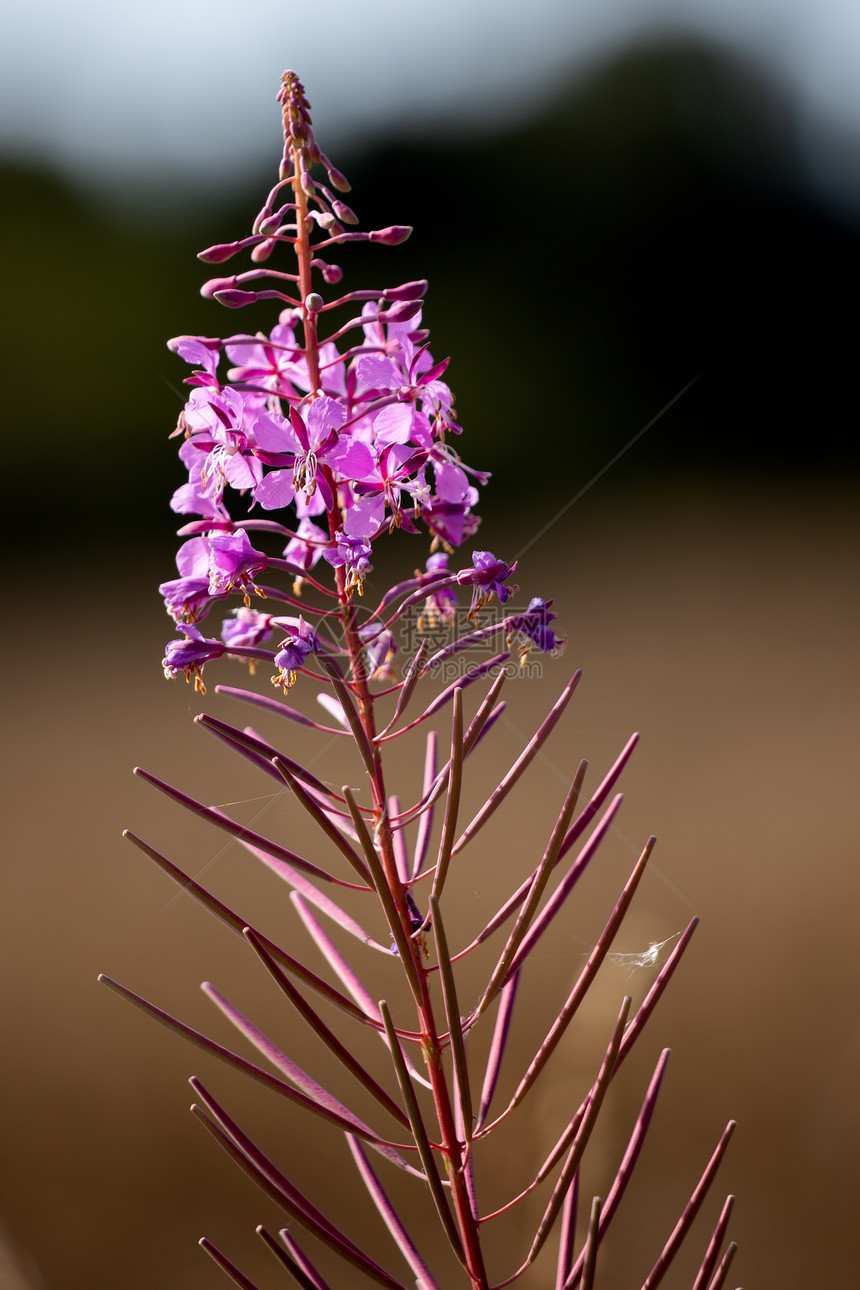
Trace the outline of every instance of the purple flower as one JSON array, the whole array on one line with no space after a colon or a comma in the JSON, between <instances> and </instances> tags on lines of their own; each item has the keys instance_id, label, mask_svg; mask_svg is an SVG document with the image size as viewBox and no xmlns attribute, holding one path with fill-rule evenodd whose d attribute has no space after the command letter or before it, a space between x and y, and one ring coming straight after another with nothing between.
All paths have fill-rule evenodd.
<instances>
[{"instance_id":1,"label":"purple flower","mask_svg":"<svg viewBox=\"0 0 860 1290\"><path fill-rule=\"evenodd\" d=\"M473 537L480 524L480 517L472 513L471 508L478 500L477 490L472 487L461 502L449 502L436 497L431 498L421 511L421 516L435 539L450 549Z\"/></svg>"},{"instance_id":2,"label":"purple flower","mask_svg":"<svg viewBox=\"0 0 860 1290\"><path fill-rule=\"evenodd\" d=\"M372 680L385 677L390 678L394 676L389 666L397 652L398 648L391 632L375 620L359 628L359 636L365 645L365 654L370 668Z\"/></svg>"},{"instance_id":3,"label":"purple flower","mask_svg":"<svg viewBox=\"0 0 860 1290\"><path fill-rule=\"evenodd\" d=\"M191 681L193 676L195 690L203 694L207 692L202 680L202 667L209 660L221 657L225 651L225 646L222 641L210 638L204 638L198 629L192 625L182 625L183 638L167 643L163 665L165 676L170 679L176 677L181 670L185 672L187 682Z\"/></svg>"},{"instance_id":4,"label":"purple flower","mask_svg":"<svg viewBox=\"0 0 860 1290\"><path fill-rule=\"evenodd\" d=\"M556 614L550 611L551 601L547 602L538 596L530 601L527 611L523 614L513 615L508 619L509 632L519 631L542 652L557 651L564 643L565 638L557 636L548 624L557 618ZM524 642L519 651L521 663L532 646Z\"/></svg>"},{"instance_id":5,"label":"purple flower","mask_svg":"<svg viewBox=\"0 0 860 1290\"><path fill-rule=\"evenodd\" d=\"M296 673L304 664L307 657L318 648L318 639L315 632L307 626L303 618L278 617L271 620L273 627L291 627L290 633L280 642L274 659L275 665L281 670L272 678L272 684L287 690L295 683Z\"/></svg>"},{"instance_id":6,"label":"purple flower","mask_svg":"<svg viewBox=\"0 0 860 1290\"><path fill-rule=\"evenodd\" d=\"M272 329L270 337L233 336L226 343L227 358L240 365L229 370L228 377L233 382L252 383L285 398L297 399L294 384L307 389L306 367L303 352L296 344L293 327L296 311L287 309L281 315L279 323Z\"/></svg>"},{"instance_id":7,"label":"purple flower","mask_svg":"<svg viewBox=\"0 0 860 1290\"><path fill-rule=\"evenodd\" d=\"M253 574L267 566L268 559L266 555L252 547L247 534L243 529L232 534L214 533L207 540L209 551L209 577L211 594L243 591L246 606L250 605L249 587L259 595L264 594L254 585Z\"/></svg>"},{"instance_id":8,"label":"purple flower","mask_svg":"<svg viewBox=\"0 0 860 1290\"><path fill-rule=\"evenodd\" d=\"M341 530L335 534L336 548L325 548L322 553L327 562L334 568L346 566L347 574L346 590L350 594L356 588L361 596L363 595L363 579L372 569L370 558L372 551L371 544L362 537L347 537Z\"/></svg>"},{"instance_id":9,"label":"purple flower","mask_svg":"<svg viewBox=\"0 0 860 1290\"><path fill-rule=\"evenodd\" d=\"M418 619L418 629L423 632L425 626L432 629L442 623L448 623L453 620L457 604L456 593L451 586L430 593L426 599L422 612ZM436 575L448 574L448 554L443 551L430 555L426 562L426 569L429 574Z\"/></svg>"},{"instance_id":10,"label":"purple flower","mask_svg":"<svg viewBox=\"0 0 860 1290\"><path fill-rule=\"evenodd\" d=\"M387 507L391 512L389 531L404 524L404 515L400 506L400 490L409 491L412 475L425 456L404 444L394 443L386 446L379 455L377 463L361 478L356 479L353 493L357 496L347 511L344 522L344 532L351 537L372 538L384 522Z\"/></svg>"},{"instance_id":11,"label":"purple flower","mask_svg":"<svg viewBox=\"0 0 860 1290\"><path fill-rule=\"evenodd\" d=\"M227 590L213 590L209 574L211 537L207 538L196 536L185 542L177 552L176 561L180 577L160 585L159 590L164 599L167 612L178 622L195 623L207 614L213 599L220 599L227 595Z\"/></svg>"},{"instance_id":12,"label":"purple flower","mask_svg":"<svg viewBox=\"0 0 860 1290\"><path fill-rule=\"evenodd\" d=\"M228 651L231 646L259 647L266 643L273 630L272 615L264 614L247 607L238 607L232 611L234 616L223 621L221 634Z\"/></svg>"},{"instance_id":13,"label":"purple flower","mask_svg":"<svg viewBox=\"0 0 860 1290\"><path fill-rule=\"evenodd\" d=\"M472 618L496 595L501 605L506 603L513 589L506 587L504 583L516 569L516 562L509 567L488 551L473 552L473 569L459 571L457 575L458 584L472 586L472 600L468 617Z\"/></svg>"}]
</instances>

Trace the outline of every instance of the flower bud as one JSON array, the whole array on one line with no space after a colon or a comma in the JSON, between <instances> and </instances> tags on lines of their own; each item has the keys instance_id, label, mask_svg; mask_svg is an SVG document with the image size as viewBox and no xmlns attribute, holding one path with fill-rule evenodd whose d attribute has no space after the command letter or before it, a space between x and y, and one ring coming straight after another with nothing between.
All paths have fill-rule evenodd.
<instances>
[{"instance_id":1,"label":"flower bud","mask_svg":"<svg viewBox=\"0 0 860 1290\"><path fill-rule=\"evenodd\" d=\"M332 204L332 208L335 215L343 224L354 225L358 224L358 218L348 205L336 199Z\"/></svg>"},{"instance_id":2,"label":"flower bud","mask_svg":"<svg viewBox=\"0 0 860 1290\"><path fill-rule=\"evenodd\" d=\"M324 305L324 300L317 292L311 292L305 299L305 307L308 312L315 313L322 309Z\"/></svg>"},{"instance_id":3,"label":"flower bud","mask_svg":"<svg viewBox=\"0 0 860 1290\"><path fill-rule=\"evenodd\" d=\"M209 299L214 298L216 292L234 288L238 285L236 276L229 277L213 278L204 283L200 289L200 293L204 298Z\"/></svg>"},{"instance_id":4,"label":"flower bud","mask_svg":"<svg viewBox=\"0 0 860 1290\"><path fill-rule=\"evenodd\" d=\"M231 243L217 244L212 246L204 250L197 254L197 258L204 263L211 264L224 262L233 256L240 248L240 243L235 241Z\"/></svg>"},{"instance_id":5,"label":"flower bud","mask_svg":"<svg viewBox=\"0 0 860 1290\"><path fill-rule=\"evenodd\" d=\"M274 239L268 238L263 242L256 246L251 253L252 262L259 263L266 261L271 255L277 244Z\"/></svg>"},{"instance_id":6,"label":"flower bud","mask_svg":"<svg viewBox=\"0 0 860 1290\"><path fill-rule=\"evenodd\" d=\"M280 226L282 218L282 212L277 212L260 221L255 231L261 234L266 235L277 232Z\"/></svg>"},{"instance_id":7,"label":"flower bud","mask_svg":"<svg viewBox=\"0 0 860 1290\"><path fill-rule=\"evenodd\" d=\"M388 302L395 301L410 301L422 299L427 289L428 283L425 279L404 284L399 287L387 289L382 293L382 299Z\"/></svg>"},{"instance_id":8,"label":"flower bud","mask_svg":"<svg viewBox=\"0 0 860 1290\"><path fill-rule=\"evenodd\" d=\"M214 290L213 298L223 305L229 308L237 308L258 301L258 293L234 289Z\"/></svg>"},{"instance_id":9,"label":"flower bud","mask_svg":"<svg viewBox=\"0 0 860 1290\"><path fill-rule=\"evenodd\" d=\"M351 191L351 185L343 174L336 168L329 164L326 166L328 178L333 187L339 191L345 193ZM324 159L323 164L326 164Z\"/></svg>"},{"instance_id":10,"label":"flower bud","mask_svg":"<svg viewBox=\"0 0 860 1290\"><path fill-rule=\"evenodd\" d=\"M396 246L407 240L413 231L411 226L390 226L384 229L370 232L368 236L371 242L378 243L389 246Z\"/></svg>"},{"instance_id":11,"label":"flower bud","mask_svg":"<svg viewBox=\"0 0 860 1290\"><path fill-rule=\"evenodd\" d=\"M341 281L343 274L342 269L336 265L331 265L320 259L314 259L311 266L321 272L324 280L329 285L333 285Z\"/></svg>"},{"instance_id":12,"label":"flower bud","mask_svg":"<svg viewBox=\"0 0 860 1290\"><path fill-rule=\"evenodd\" d=\"M422 301L411 301L407 300L394 304L391 309L379 314L379 319L387 323L398 323L406 321L418 314L422 307Z\"/></svg>"}]
</instances>

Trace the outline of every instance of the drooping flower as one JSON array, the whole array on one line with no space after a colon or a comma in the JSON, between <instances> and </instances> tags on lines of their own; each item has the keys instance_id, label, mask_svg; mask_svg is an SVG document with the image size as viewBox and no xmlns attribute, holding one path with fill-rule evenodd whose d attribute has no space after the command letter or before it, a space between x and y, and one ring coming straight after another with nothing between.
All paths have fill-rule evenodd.
<instances>
[{"instance_id":1,"label":"drooping flower","mask_svg":"<svg viewBox=\"0 0 860 1290\"><path fill-rule=\"evenodd\" d=\"M359 636L365 646L365 654L370 670L370 679L393 678L390 665L398 651L398 647L390 630L384 628L378 621L370 622L359 628Z\"/></svg>"},{"instance_id":2,"label":"drooping flower","mask_svg":"<svg viewBox=\"0 0 860 1290\"><path fill-rule=\"evenodd\" d=\"M336 546L332 548L325 548L322 553L324 559L334 568L346 566L346 592L351 594L356 588L361 596L363 592L363 578L373 569L370 560L372 548L369 542L360 537L348 537L341 531L336 531L335 536Z\"/></svg>"},{"instance_id":3,"label":"drooping flower","mask_svg":"<svg viewBox=\"0 0 860 1290\"><path fill-rule=\"evenodd\" d=\"M232 534L216 533L206 539L209 550L209 577L211 594L239 591L243 594L246 606L250 605L249 589L261 596L265 594L253 583L253 575L267 565L268 561L266 554L253 548L246 532L241 529Z\"/></svg>"},{"instance_id":4,"label":"drooping flower","mask_svg":"<svg viewBox=\"0 0 860 1290\"><path fill-rule=\"evenodd\" d=\"M183 624L182 629L183 636L178 640L170 641L166 647L163 663L164 673L167 678L174 678L183 670L189 683L193 678L195 690L202 694L207 692L202 680L202 668L207 661L221 657L225 652L225 646L222 641L211 638L205 638L197 628L190 624Z\"/></svg>"},{"instance_id":5,"label":"drooping flower","mask_svg":"<svg viewBox=\"0 0 860 1290\"><path fill-rule=\"evenodd\" d=\"M468 617L471 619L496 596L503 606L514 589L503 585L516 568L516 561L510 567L487 551L475 551L472 556L473 568L459 571L457 575L458 584L472 586L472 599Z\"/></svg>"},{"instance_id":6,"label":"drooping flower","mask_svg":"<svg viewBox=\"0 0 860 1290\"><path fill-rule=\"evenodd\" d=\"M233 616L223 621L221 635L228 652L231 646L258 647L265 644L273 632L273 616L261 613L248 607L237 607L232 612Z\"/></svg>"},{"instance_id":7,"label":"drooping flower","mask_svg":"<svg viewBox=\"0 0 860 1290\"><path fill-rule=\"evenodd\" d=\"M557 614L549 611L553 601L545 601L539 597L533 597L525 613L511 616L508 620L509 634L518 631L528 639L520 645L519 653L521 663L534 644L540 652L557 652L563 645L566 638L558 636L548 624L557 618Z\"/></svg>"},{"instance_id":8,"label":"drooping flower","mask_svg":"<svg viewBox=\"0 0 860 1290\"><path fill-rule=\"evenodd\" d=\"M279 671L272 679L272 684L287 691L296 681L296 672L304 665L306 658L320 646L315 632L306 623L302 616L297 618L287 617L278 617L271 620L272 627L286 627L290 629L288 633L280 643L274 659L275 664Z\"/></svg>"},{"instance_id":9,"label":"drooping flower","mask_svg":"<svg viewBox=\"0 0 860 1290\"><path fill-rule=\"evenodd\" d=\"M418 629L422 632L426 628L433 629L441 623L448 623L453 620L457 604L456 593L452 587L448 586L432 592L426 598L423 609L417 620ZM426 569L429 574L440 575L448 573L448 553L438 552L431 555L426 562Z\"/></svg>"}]
</instances>

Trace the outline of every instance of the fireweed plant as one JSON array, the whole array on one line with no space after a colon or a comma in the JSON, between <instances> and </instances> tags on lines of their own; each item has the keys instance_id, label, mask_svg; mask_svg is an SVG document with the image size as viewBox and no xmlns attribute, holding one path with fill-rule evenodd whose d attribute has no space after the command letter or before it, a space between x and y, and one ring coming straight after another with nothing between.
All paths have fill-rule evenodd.
<instances>
[{"instance_id":1,"label":"fireweed plant","mask_svg":"<svg viewBox=\"0 0 860 1290\"><path fill-rule=\"evenodd\" d=\"M491 1135L516 1134L516 1115L554 1054L608 953L649 860L655 839L649 839L573 987L504 1105L495 1097L528 957L564 907L612 823L621 798L612 793L637 739L631 738L596 788L585 790L586 762L580 764L556 818L531 827L534 849L521 880L467 944L455 947L446 933L446 881L533 762L563 715L580 678L578 671L483 805L467 820L460 813L464 768L505 710L499 695L506 678L561 647L550 602L534 596L526 606L507 612L514 568L484 549L458 560L455 549L475 536L478 489L488 478L460 460L453 398L422 323L423 281L324 298L317 286L338 287L342 269L322 257L360 240L395 247L411 232L401 225L363 233L341 196L350 186L317 146L302 84L288 71L279 92L285 139L279 177L246 238L208 248L199 259L217 265L249 250L253 268L206 282L201 293L229 308L272 300L279 315L269 334L175 338L169 347L193 369L176 433L188 479L173 496L172 509L186 517L175 577L160 588L179 635L166 647L164 673L187 678L204 695L203 667L225 655L270 670L275 694L218 686L218 692L330 739L347 738L354 754L353 784L337 790L255 732L203 713L197 721L293 796L318 828L330 863L319 865L145 772L136 772L189 811L229 834L282 879L328 975L266 936L139 837L125 836L248 945L291 1005L373 1106L366 1121L308 1074L211 985L203 990L269 1066L259 1066L106 977L101 980L159 1021L345 1138L338 1170L366 1192L393 1240L391 1271L363 1248L360 1232L345 1230L295 1184L196 1077L194 1112L228 1155L262 1188L287 1218L283 1231L256 1230L291 1281L308 1290L356 1285L356 1272L387 1288L507 1287L552 1250L555 1290L593 1285L600 1246L622 1199L649 1128L669 1053L661 1054L607 1194L581 1204L582 1162L611 1082L633 1048L690 941L697 919L684 930L637 1011L625 997L586 1089L533 1174L493 1212L482 1201L482 1153ZM399 529L430 539L425 569L393 585L373 609L361 599L376 544ZM733 1129L730 1123L643 1284L651 1290L664 1276L703 1202ZM537 1227L523 1238L520 1265L488 1274L485 1248L496 1224L512 1219L521 1233L521 1202L543 1193ZM421 793L404 805L389 791L387 753L410 731L425 736L425 769ZM722 1287L735 1246L724 1244L732 1197L727 1199L700 1262L693 1290ZM411 1240L391 1198L412 1187L436 1210L436 1235L424 1251ZM337 942L354 937L357 955L382 955L396 1007L373 997ZM465 999L460 963L487 942L492 946L484 986ZM315 720L285 701L309 686L322 687L327 720ZM235 1284L253 1290L254 1283L206 1238L200 1243ZM357 1031L375 1032L380 1041L376 1066L358 1055ZM406 623L418 635L402 666L394 666ZM320 1245L344 1262L333 1275L318 1269ZM295 257L287 270L268 267L271 255L286 249ZM490 1028L479 1064L472 1039L477 1029ZM428 723L438 713L445 719L443 750ZM237 598L217 634L208 621Z\"/></svg>"}]
</instances>

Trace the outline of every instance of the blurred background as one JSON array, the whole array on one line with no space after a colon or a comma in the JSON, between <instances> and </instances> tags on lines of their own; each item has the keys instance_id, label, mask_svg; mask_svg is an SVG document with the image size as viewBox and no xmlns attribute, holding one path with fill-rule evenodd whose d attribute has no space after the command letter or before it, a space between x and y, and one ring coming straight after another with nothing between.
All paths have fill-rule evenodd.
<instances>
[{"instance_id":1,"label":"blurred background","mask_svg":"<svg viewBox=\"0 0 860 1290\"><path fill-rule=\"evenodd\" d=\"M173 573L175 519L167 502L183 475L167 438L182 404L184 366L164 349L167 336L269 326L269 316L230 318L200 296L199 248L243 235L270 186L280 152L277 81L287 65L305 80L320 145L349 176L362 227L413 223L414 237L399 250L355 249L341 257L348 288L430 278L426 320L457 397L466 462L492 471L479 544L513 559L524 595L554 596L569 646L539 681L511 683L509 719L475 771L474 801L499 778L575 666L586 670L568 721L462 885L462 937L524 871L580 757L589 758L594 784L633 728L644 741L625 777L628 800L603 866L535 965L508 1078L528 1059L649 832L661 840L618 950L636 952L681 930L694 911L704 922L643 1043L643 1064L620 1084L602 1152L616 1160L659 1048L675 1050L640 1181L605 1259L608 1286L639 1286L729 1115L741 1122L697 1244L702 1247L726 1189L739 1194L733 1232L741 1245L729 1285L853 1285L860 1052L851 912L859 901L856 812L858 466L855 344L860 220L858 11L836 0L536 1L527 6L443 1L373 12L335 0L315 12L263 0L243 19L221 1L63 7L46 0L10 17L0 58L0 223L4 243L5 509L11 525L15 612L48 611L48 624L3 641L7 682L3 1116L1 1290L207 1290L225 1282L193 1244L205 1231L267 1290L283 1282L252 1228L278 1219L187 1115L185 1076L199 1073L319 1194L352 1167L335 1135L322 1139L317 1161L298 1123L94 984L101 970L227 1040L196 984L205 977L256 1012L322 1077L327 1067L286 1019L246 954L118 837L129 825L283 942L302 935L276 882L129 776L134 763L250 817L269 810L276 835L299 851L317 846L286 803L190 724L201 707L238 722L240 709L162 681L159 662L170 631L154 587ZM516 1190L585 1079L625 990L641 998L655 972L610 965L552 1084L536 1096L525 1147L509 1141L488 1181L502 1200ZM424 562L424 543L384 553L374 583ZM498 1276L522 1253L527 1222L498 1240ZM299 732L264 728L295 756L320 754ZM404 797L414 791L418 763L403 757ZM344 1224L367 1224L339 1197ZM690 1285L689 1263L665 1284ZM342 773L327 752L324 778Z\"/></svg>"}]
</instances>

